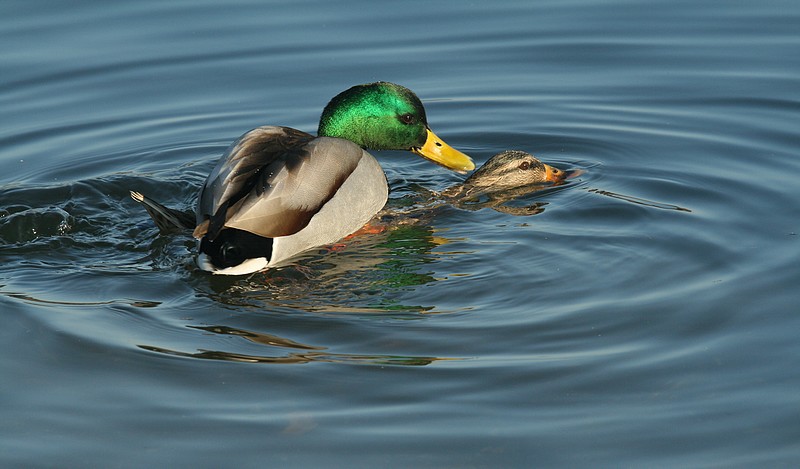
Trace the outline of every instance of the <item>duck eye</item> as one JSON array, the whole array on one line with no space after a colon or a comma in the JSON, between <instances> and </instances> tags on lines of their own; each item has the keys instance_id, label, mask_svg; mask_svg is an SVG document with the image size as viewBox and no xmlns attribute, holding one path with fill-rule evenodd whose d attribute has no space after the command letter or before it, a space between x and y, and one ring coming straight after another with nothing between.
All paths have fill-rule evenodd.
<instances>
[{"instance_id":1,"label":"duck eye","mask_svg":"<svg viewBox=\"0 0 800 469\"><path fill-rule=\"evenodd\" d=\"M404 123L405 124L409 125L414 123L414 118L413 114L409 113L407 113L399 116L400 121Z\"/></svg>"},{"instance_id":2,"label":"duck eye","mask_svg":"<svg viewBox=\"0 0 800 469\"><path fill-rule=\"evenodd\" d=\"M530 168L530 164L528 161L524 161L520 163L518 167L521 170L527 170Z\"/></svg>"}]
</instances>

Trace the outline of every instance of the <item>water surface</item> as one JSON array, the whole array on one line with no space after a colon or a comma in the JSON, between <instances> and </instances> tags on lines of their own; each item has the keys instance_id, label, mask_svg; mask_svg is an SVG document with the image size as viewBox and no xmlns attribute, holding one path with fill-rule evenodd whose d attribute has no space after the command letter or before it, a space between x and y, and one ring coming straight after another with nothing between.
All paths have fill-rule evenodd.
<instances>
[{"instance_id":1,"label":"water surface","mask_svg":"<svg viewBox=\"0 0 800 469\"><path fill-rule=\"evenodd\" d=\"M378 467L633 466L794 467L800 459L798 268L800 72L800 6L795 2L499 2L463 4L310 1L286 3L140 2L122 5L91 2L3 3L0 13L0 301L2 313L0 462L7 466L199 467L240 466ZM507 204L531 213L521 216L479 205L427 206L428 197L463 178L402 151L378 153L391 185L390 208L414 220L335 248L312 251L287 268L243 277L219 278L197 271L193 240L177 235L163 237L127 192L135 189L172 206L192 210L198 188L228 143L253 126L276 123L312 132L327 100L348 86L378 80L395 81L418 92L435 132L480 163L504 149L523 149L556 166L586 171L565 186L523 196Z\"/></svg>"}]
</instances>

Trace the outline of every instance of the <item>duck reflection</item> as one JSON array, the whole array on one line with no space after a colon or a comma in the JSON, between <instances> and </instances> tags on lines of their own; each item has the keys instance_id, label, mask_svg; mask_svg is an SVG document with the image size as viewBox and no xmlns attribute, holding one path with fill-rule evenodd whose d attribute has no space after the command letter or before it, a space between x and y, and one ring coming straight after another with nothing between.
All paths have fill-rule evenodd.
<instances>
[{"instance_id":1,"label":"duck reflection","mask_svg":"<svg viewBox=\"0 0 800 469\"><path fill-rule=\"evenodd\" d=\"M379 233L359 236L337 245L307 253L290 265L252 274L246 277L212 276L193 277L199 290L207 290L206 294L221 303L264 310L293 312L297 310L322 314L389 314L395 317L416 317L420 314L444 313L426 305L404 303L391 293L442 280L424 267L439 258L434 249L449 242L447 238L437 235L430 226L423 224L404 225L392 225Z\"/></svg>"},{"instance_id":2,"label":"duck reflection","mask_svg":"<svg viewBox=\"0 0 800 469\"><path fill-rule=\"evenodd\" d=\"M472 254L461 247L442 252L441 247L461 240L446 236L444 231L435 228L437 219L448 211L490 209L516 216L528 216L543 212L545 203L539 202L523 207L508 205L518 199L540 191L564 186L567 173L542 163L527 153L511 151L496 155L465 181L439 193L420 188L390 201L386 209L374 220L368 233L347 238L340 243L304 253L289 265L244 276L201 276L192 274L192 280L201 292L219 303L235 306L237 310L267 311L274 314L351 315L368 317L378 313L382 319L422 320L430 315L451 312L429 306L408 304L402 291L412 291L419 286L447 279L424 266L438 262L443 255ZM438 361L457 360L462 358L388 354L351 354L329 352L326 347L298 342L278 335L220 325L187 327L207 333L238 337L251 345L241 344L243 349L183 351L154 345L138 345L142 349L157 353L196 359L272 364L298 364L322 362L373 365L425 366ZM162 231L185 229L180 215L137 194L137 200L144 203ZM264 348L264 353L252 353L252 343Z\"/></svg>"},{"instance_id":3,"label":"duck reflection","mask_svg":"<svg viewBox=\"0 0 800 469\"><path fill-rule=\"evenodd\" d=\"M304 344L285 338L270 334L249 331L223 326L187 326L191 328L215 334L232 335L240 337L254 343L275 349L290 349L277 355L257 355L223 351L203 350L195 353L178 351L165 348L147 345L139 345L138 347L148 351L180 357L238 362L273 364L301 364L315 362L374 365L421 366L425 366L437 361L460 360L459 358L443 358L439 357L367 354L349 354L325 352L326 348Z\"/></svg>"}]
</instances>

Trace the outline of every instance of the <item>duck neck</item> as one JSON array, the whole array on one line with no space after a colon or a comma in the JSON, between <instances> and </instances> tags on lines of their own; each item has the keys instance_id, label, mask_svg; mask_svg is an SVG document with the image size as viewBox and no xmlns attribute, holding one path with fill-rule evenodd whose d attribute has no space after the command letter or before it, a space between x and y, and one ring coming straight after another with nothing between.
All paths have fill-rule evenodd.
<instances>
[{"instance_id":1,"label":"duck neck","mask_svg":"<svg viewBox=\"0 0 800 469\"><path fill-rule=\"evenodd\" d=\"M349 113L345 110L330 110L326 107L320 120L318 131L318 136L342 138L349 140L364 148L374 148L371 141L373 139L368 138L370 128L373 124L373 119L354 113Z\"/></svg>"}]
</instances>

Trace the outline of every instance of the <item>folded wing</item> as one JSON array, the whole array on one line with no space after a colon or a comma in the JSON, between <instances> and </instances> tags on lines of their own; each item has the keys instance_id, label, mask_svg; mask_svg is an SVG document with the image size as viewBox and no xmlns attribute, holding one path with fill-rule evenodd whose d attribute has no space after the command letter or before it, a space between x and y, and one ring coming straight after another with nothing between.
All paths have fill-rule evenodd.
<instances>
[{"instance_id":1,"label":"folded wing","mask_svg":"<svg viewBox=\"0 0 800 469\"><path fill-rule=\"evenodd\" d=\"M291 235L303 229L324 204L329 201L356 167L364 154L361 148L347 140L323 137L317 138L292 128L267 126L255 129L245 134L231 146L211 173L200 194L197 212L197 226L193 235L198 238L206 236L213 240L224 227L238 228L261 236L272 238Z\"/></svg>"}]
</instances>

